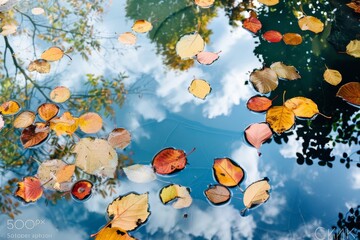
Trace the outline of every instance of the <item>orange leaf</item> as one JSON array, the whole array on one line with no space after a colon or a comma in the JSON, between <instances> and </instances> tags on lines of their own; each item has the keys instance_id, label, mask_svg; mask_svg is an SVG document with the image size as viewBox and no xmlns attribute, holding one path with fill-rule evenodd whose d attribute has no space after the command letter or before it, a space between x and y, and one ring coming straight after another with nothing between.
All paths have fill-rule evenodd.
<instances>
[{"instance_id":1,"label":"orange leaf","mask_svg":"<svg viewBox=\"0 0 360 240\"><path fill-rule=\"evenodd\" d=\"M153 27L151 23L145 20L136 20L132 27L132 30L138 33L145 33L151 31Z\"/></svg>"},{"instance_id":2,"label":"orange leaf","mask_svg":"<svg viewBox=\"0 0 360 240\"><path fill-rule=\"evenodd\" d=\"M290 129L295 123L295 115L293 111L287 107L285 106L273 106L267 111L266 116L266 122L269 123L269 124L273 131L279 134L280 134Z\"/></svg>"},{"instance_id":3,"label":"orange leaf","mask_svg":"<svg viewBox=\"0 0 360 240\"><path fill-rule=\"evenodd\" d=\"M170 174L181 170L185 168L187 161L186 155L184 151L172 148L165 148L156 154L154 158L153 157L152 166L153 166L156 173L161 174Z\"/></svg>"},{"instance_id":4,"label":"orange leaf","mask_svg":"<svg viewBox=\"0 0 360 240\"><path fill-rule=\"evenodd\" d=\"M248 142L253 146L258 149L259 149L263 142L264 142L269 139L272 135L273 134L269 126L265 123L254 123L256 124L251 124L245 131L245 137Z\"/></svg>"},{"instance_id":5,"label":"orange leaf","mask_svg":"<svg viewBox=\"0 0 360 240\"><path fill-rule=\"evenodd\" d=\"M269 42L274 43L280 42L281 41L283 37L281 33L277 31L271 30L268 31L263 34L263 38Z\"/></svg>"},{"instance_id":6,"label":"orange leaf","mask_svg":"<svg viewBox=\"0 0 360 240\"><path fill-rule=\"evenodd\" d=\"M71 190L71 195L77 200L78 200L82 201L87 199L91 196L93 184L90 181L86 180L80 180L74 184Z\"/></svg>"},{"instance_id":7,"label":"orange leaf","mask_svg":"<svg viewBox=\"0 0 360 240\"><path fill-rule=\"evenodd\" d=\"M213 169L214 174L217 181L221 184L228 187L234 187L240 184L241 182L244 178L244 171L237 163L232 160L228 158L219 158L214 160Z\"/></svg>"},{"instance_id":8,"label":"orange leaf","mask_svg":"<svg viewBox=\"0 0 360 240\"><path fill-rule=\"evenodd\" d=\"M250 17L243 22L243 27L248 30L254 33L257 33L262 27L262 25L260 21L256 18L251 16L252 17Z\"/></svg>"},{"instance_id":9,"label":"orange leaf","mask_svg":"<svg viewBox=\"0 0 360 240\"><path fill-rule=\"evenodd\" d=\"M336 96L341 98L348 102L348 103L353 104L357 106L360 106L360 83L358 82L349 82L340 87L340 88L337 93Z\"/></svg>"},{"instance_id":10,"label":"orange leaf","mask_svg":"<svg viewBox=\"0 0 360 240\"><path fill-rule=\"evenodd\" d=\"M250 98L247 103L247 108L252 111L257 112L263 112L268 110L272 105L272 100L271 100L266 97L261 96L257 95Z\"/></svg>"},{"instance_id":11,"label":"orange leaf","mask_svg":"<svg viewBox=\"0 0 360 240\"><path fill-rule=\"evenodd\" d=\"M212 6L214 4L215 0L195 0L195 4L200 7L203 8L208 8Z\"/></svg>"},{"instance_id":12,"label":"orange leaf","mask_svg":"<svg viewBox=\"0 0 360 240\"><path fill-rule=\"evenodd\" d=\"M59 111L59 107L57 105L50 103L44 103L38 107L37 111L41 119L45 121L48 121L53 118L57 115Z\"/></svg>"},{"instance_id":13,"label":"orange leaf","mask_svg":"<svg viewBox=\"0 0 360 240\"><path fill-rule=\"evenodd\" d=\"M109 225L105 227L96 235L96 236L95 240L136 240L136 239L130 236L126 231L116 227L112 227Z\"/></svg>"},{"instance_id":14,"label":"orange leaf","mask_svg":"<svg viewBox=\"0 0 360 240\"><path fill-rule=\"evenodd\" d=\"M97 113L89 112L90 113L86 113L79 117L79 126L82 131L86 133L95 133L101 130L102 126L102 119Z\"/></svg>"},{"instance_id":15,"label":"orange leaf","mask_svg":"<svg viewBox=\"0 0 360 240\"><path fill-rule=\"evenodd\" d=\"M69 89L66 87L62 86L58 86L53 89L50 94L50 99L55 102L58 103L62 103L68 100L69 99L71 94Z\"/></svg>"},{"instance_id":16,"label":"orange leaf","mask_svg":"<svg viewBox=\"0 0 360 240\"><path fill-rule=\"evenodd\" d=\"M283 35L283 40L285 44L290 45L298 45L302 43L302 36L296 33L287 33Z\"/></svg>"},{"instance_id":17,"label":"orange leaf","mask_svg":"<svg viewBox=\"0 0 360 240\"><path fill-rule=\"evenodd\" d=\"M41 58L42 59L50 62L54 61L58 61L59 60L64 56L64 52L61 48L54 46L55 47L51 47L42 53Z\"/></svg>"},{"instance_id":18,"label":"orange leaf","mask_svg":"<svg viewBox=\"0 0 360 240\"><path fill-rule=\"evenodd\" d=\"M8 101L0 105L0 114L5 115L13 115L19 112L20 110L20 104L15 101Z\"/></svg>"},{"instance_id":19,"label":"orange leaf","mask_svg":"<svg viewBox=\"0 0 360 240\"><path fill-rule=\"evenodd\" d=\"M43 192L42 184L38 178L29 176L30 177L24 177L22 182L18 182L18 187L14 195L20 198L27 203L36 201L42 196Z\"/></svg>"},{"instance_id":20,"label":"orange leaf","mask_svg":"<svg viewBox=\"0 0 360 240\"><path fill-rule=\"evenodd\" d=\"M224 204L230 200L231 194L230 190L226 187L218 184L214 185L210 185L204 192L208 200L212 203L216 205Z\"/></svg>"},{"instance_id":21,"label":"orange leaf","mask_svg":"<svg viewBox=\"0 0 360 240\"><path fill-rule=\"evenodd\" d=\"M35 125L31 125L23 130L21 135L20 138L22 145L23 143L24 148L28 148L36 146L40 144L46 140L49 135L49 128L43 123L35 123Z\"/></svg>"},{"instance_id":22,"label":"orange leaf","mask_svg":"<svg viewBox=\"0 0 360 240\"><path fill-rule=\"evenodd\" d=\"M77 130L78 126L78 118L74 118L69 112L64 112L62 116L61 117L53 118L50 122L50 128L54 131L56 132L57 136L63 135L66 134L71 135Z\"/></svg>"},{"instance_id":23,"label":"orange leaf","mask_svg":"<svg viewBox=\"0 0 360 240\"><path fill-rule=\"evenodd\" d=\"M124 32L126 33L122 33L118 38L118 41L124 44L129 45L135 45L135 44L137 40L137 38L133 33L129 32Z\"/></svg>"}]
</instances>

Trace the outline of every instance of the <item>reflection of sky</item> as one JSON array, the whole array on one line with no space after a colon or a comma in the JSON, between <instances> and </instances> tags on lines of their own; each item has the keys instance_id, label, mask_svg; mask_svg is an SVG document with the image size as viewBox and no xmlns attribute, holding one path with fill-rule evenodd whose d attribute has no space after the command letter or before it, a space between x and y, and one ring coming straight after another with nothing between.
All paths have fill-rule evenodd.
<instances>
[{"instance_id":1,"label":"reflection of sky","mask_svg":"<svg viewBox=\"0 0 360 240\"><path fill-rule=\"evenodd\" d=\"M256 94L250 85L244 84L253 68L259 68L263 65L252 53L255 44L251 34L241 28L230 28L221 10L219 16L212 21L209 27L213 30L210 43L205 49L212 51L222 51L220 59L211 66L201 66L197 63L189 71L181 72L167 69L162 63L162 58L156 54L155 45L144 35L139 35L138 48L126 47L113 41L119 51L108 50L94 54L89 64L76 57L70 65L60 63L57 72L65 71L61 83L79 90L82 82L76 81L85 73L107 74L121 72L128 74L127 87L140 86L140 93L129 94L123 109L118 110L117 117L118 125L130 129L135 140L128 149L134 152L133 159L139 163L148 164L160 149L170 146L189 151L194 147L198 148L188 159L190 164L180 173L149 184L133 184L121 177L121 183L117 190L117 194L123 194L133 190L140 193L150 191L151 216L146 225L132 234L140 239L275 239L293 239L312 238L316 228L321 226L327 228L336 223L338 211L344 212L349 204L356 204L360 196L360 168L354 168L349 171L336 163L333 169L316 166L300 166L296 164L295 153L301 146L301 141L297 141L291 136L288 143L280 146L272 142L261 147L260 154L243 140L243 130L251 123L264 121L264 115L249 113L244 104L249 97ZM35 229L30 233L52 233L52 239L85 239L90 234L95 232L106 222L105 215L106 208L115 196L104 198L97 194L84 204L62 201L56 206L45 206L44 201L21 208L22 212L16 219L45 219L46 224ZM251 211L248 217L240 217L240 211L243 207L240 189L232 189L233 197L229 204L219 207L213 207L205 199L203 192L207 185L214 183L212 172L213 159L219 157L230 157L242 166L246 172L246 178L241 187L244 188L253 182L264 177L270 178L272 187L271 197L267 203ZM163 185L167 185L161 181L177 183L191 188L194 201L190 209L176 210L161 204L157 194ZM104 33L121 33L129 30L132 23L124 18L124 1L113 1L113 5L103 24L97 27ZM188 93L187 88L194 76L205 79L211 83L213 90L206 101L196 99ZM1 233L20 233L20 230L9 230L2 224ZM112 46L108 40L104 40L103 45ZM2 215L0 221L4 223L7 218ZM182 216L188 213L188 219Z\"/></svg>"}]
</instances>

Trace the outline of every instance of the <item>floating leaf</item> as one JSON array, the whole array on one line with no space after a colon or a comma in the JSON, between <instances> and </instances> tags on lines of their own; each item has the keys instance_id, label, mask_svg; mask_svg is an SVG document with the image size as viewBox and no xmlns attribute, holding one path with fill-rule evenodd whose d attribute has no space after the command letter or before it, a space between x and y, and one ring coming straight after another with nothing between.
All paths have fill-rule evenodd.
<instances>
[{"instance_id":1,"label":"floating leaf","mask_svg":"<svg viewBox=\"0 0 360 240\"><path fill-rule=\"evenodd\" d=\"M280 134L290 129L295 123L295 115L293 111L285 106L273 106L267 111L266 116L266 121L270 126L273 131L279 134Z\"/></svg>"},{"instance_id":2,"label":"floating leaf","mask_svg":"<svg viewBox=\"0 0 360 240\"><path fill-rule=\"evenodd\" d=\"M186 155L184 151L182 150L171 148L165 148L156 154L154 158L153 157L152 165L156 173L160 174L164 174L164 175L173 173L177 171L179 171L185 168L187 161Z\"/></svg>"},{"instance_id":3,"label":"floating leaf","mask_svg":"<svg viewBox=\"0 0 360 240\"><path fill-rule=\"evenodd\" d=\"M136 41L137 41L137 37L133 33L129 32L124 32L126 33L122 33L118 38L118 41L124 44L129 45L135 45Z\"/></svg>"},{"instance_id":4,"label":"floating leaf","mask_svg":"<svg viewBox=\"0 0 360 240\"><path fill-rule=\"evenodd\" d=\"M354 10L354 12L359 13L360 13L360 2L355 0L356 1L353 1L347 4L346 5Z\"/></svg>"},{"instance_id":5,"label":"floating leaf","mask_svg":"<svg viewBox=\"0 0 360 240\"><path fill-rule=\"evenodd\" d=\"M123 230L120 228L113 227L109 225L101 230L96 236L95 240L136 240L136 239L132 237L124 230Z\"/></svg>"},{"instance_id":6,"label":"floating leaf","mask_svg":"<svg viewBox=\"0 0 360 240\"><path fill-rule=\"evenodd\" d=\"M71 189L71 195L77 200L82 201L87 199L91 196L93 184L90 181L86 180L80 180L76 182Z\"/></svg>"},{"instance_id":7,"label":"floating leaf","mask_svg":"<svg viewBox=\"0 0 360 240\"><path fill-rule=\"evenodd\" d=\"M274 43L280 42L282 40L283 36L280 32L272 30L270 30L268 31L263 34L263 38L269 42Z\"/></svg>"},{"instance_id":8,"label":"floating leaf","mask_svg":"<svg viewBox=\"0 0 360 240\"><path fill-rule=\"evenodd\" d=\"M263 143L271 137L273 133L267 123L254 123L256 124L251 124L245 131L245 137L248 142L253 146L258 149L261 147L262 143Z\"/></svg>"},{"instance_id":9,"label":"floating leaf","mask_svg":"<svg viewBox=\"0 0 360 240\"><path fill-rule=\"evenodd\" d=\"M42 184L38 178L29 176L30 177L24 177L22 182L18 182L18 187L14 195L20 198L27 203L36 201L42 196L43 192Z\"/></svg>"},{"instance_id":10,"label":"floating leaf","mask_svg":"<svg viewBox=\"0 0 360 240\"><path fill-rule=\"evenodd\" d=\"M73 117L70 112L64 112L62 116L61 117L53 118L50 122L50 128L54 131L56 132L57 136L64 135L64 134L71 135L77 130L78 126L78 119Z\"/></svg>"},{"instance_id":11,"label":"floating leaf","mask_svg":"<svg viewBox=\"0 0 360 240\"><path fill-rule=\"evenodd\" d=\"M0 105L0 114L5 115L13 115L19 112L21 108L19 103L15 101L8 101Z\"/></svg>"},{"instance_id":12,"label":"floating leaf","mask_svg":"<svg viewBox=\"0 0 360 240\"><path fill-rule=\"evenodd\" d=\"M0 34L4 36L6 36L16 33L17 27L15 24L7 24L3 26L2 25L2 30Z\"/></svg>"},{"instance_id":13,"label":"floating leaf","mask_svg":"<svg viewBox=\"0 0 360 240\"><path fill-rule=\"evenodd\" d=\"M29 111L25 111L21 113L20 113L15 119L13 124L15 128L25 128L33 124L35 120L36 116L34 112Z\"/></svg>"},{"instance_id":14,"label":"floating leaf","mask_svg":"<svg viewBox=\"0 0 360 240\"><path fill-rule=\"evenodd\" d=\"M62 86L57 86L59 87L55 87L50 93L50 99L54 102L58 103L62 103L66 101L70 98L71 94L70 90L66 87Z\"/></svg>"},{"instance_id":15,"label":"floating leaf","mask_svg":"<svg viewBox=\"0 0 360 240\"><path fill-rule=\"evenodd\" d=\"M261 96L257 95L250 98L247 103L247 108L252 111L257 112L263 112L268 110L272 105L272 100L271 100L266 97Z\"/></svg>"},{"instance_id":16,"label":"floating leaf","mask_svg":"<svg viewBox=\"0 0 360 240\"><path fill-rule=\"evenodd\" d=\"M279 0L259 0L257 1L265 5L269 6L273 6L279 3Z\"/></svg>"},{"instance_id":17,"label":"floating leaf","mask_svg":"<svg viewBox=\"0 0 360 240\"><path fill-rule=\"evenodd\" d=\"M148 199L148 193L141 194L133 193L128 194L117 198L108 206L107 211L109 217L112 218L111 223L112 227L115 227L123 229L126 231L130 231L135 229L144 224L150 215Z\"/></svg>"},{"instance_id":18,"label":"floating leaf","mask_svg":"<svg viewBox=\"0 0 360 240\"><path fill-rule=\"evenodd\" d=\"M126 129L122 128L116 128L109 134L108 139L107 139L109 143L113 148L117 148L124 149L131 143L131 135Z\"/></svg>"},{"instance_id":19,"label":"floating leaf","mask_svg":"<svg viewBox=\"0 0 360 240\"><path fill-rule=\"evenodd\" d=\"M38 59L31 62L28 67L28 71L32 72L35 71L39 73L49 73L51 68L51 67L50 63L46 60L42 59Z\"/></svg>"},{"instance_id":20,"label":"floating leaf","mask_svg":"<svg viewBox=\"0 0 360 240\"><path fill-rule=\"evenodd\" d=\"M31 125L24 129L23 130L21 134L20 138L22 145L26 148L34 147L42 143L46 140L49 135L49 128L43 123L36 123L33 125Z\"/></svg>"},{"instance_id":21,"label":"floating leaf","mask_svg":"<svg viewBox=\"0 0 360 240\"><path fill-rule=\"evenodd\" d=\"M145 33L151 31L153 27L153 25L149 22L145 20L136 20L132 27L132 30L138 33Z\"/></svg>"},{"instance_id":22,"label":"floating leaf","mask_svg":"<svg viewBox=\"0 0 360 240\"><path fill-rule=\"evenodd\" d=\"M212 203L216 205L224 204L230 200L231 194L230 190L226 187L218 184L214 185L210 185L204 192L208 200Z\"/></svg>"},{"instance_id":23,"label":"floating leaf","mask_svg":"<svg viewBox=\"0 0 360 240\"><path fill-rule=\"evenodd\" d=\"M176 209L186 208L190 206L192 202L192 199L188 188L176 184L172 184L162 188L160 192L160 198L163 204L167 204L167 203L176 199L176 201L171 205Z\"/></svg>"},{"instance_id":24,"label":"floating leaf","mask_svg":"<svg viewBox=\"0 0 360 240\"><path fill-rule=\"evenodd\" d=\"M269 182L268 184L269 179L264 179L255 182L250 185L245 189L244 193L243 202L246 208L249 209L253 208L263 203L264 203L268 200L270 196L269 192L271 188Z\"/></svg>"},{"instance_id":25,"label":"floating leaf","mask_svg":"<svg viewBox=\"0 0 360 240\"><path fill-rule=\"evenodd\" d=\"M234 187L240 184L244 178L244 171L237 163L232 160L228 158L219 158L214 160L213 169L214 175L216 179L216 181L225 186L230 187Z\"/></svg>"},{"instance_id":26,"label":"floating leaf","mask_svg":"<svg viewBox=\"0 0 360 240\"><path fill-rule=\"evenodd\" d=\"M195 4L202 8L208 8L212 6L214 4L215 0L195 0Z\"/></svg>"},{"instance_id":27,"label":"floating leaf","mask_svg":"<svg viewBox=\"0 0 360 240\"><path fill-rule=\"evenodd\" d=\"M346 47L346 52L347 54L352 56L356 58L359 58L360 56L360 40L352 40Z\"/></svg>"},{"instance_id":28,"label":"floating leaf","mask_svg":"<svg viewBox=\"0 0 360 240\"><path fill-rule=\"evenodd\" d=\"M45 103L41 105L40 105L37 110L38 113L40 118L45 121L48 121L55 117L58 113L59 112L59 108L57 105L50 103Z\"/></svg>"},{"instance_id":29,"label":"floating leaf","mask_svg":"<svg viewBox=\"0 0 360 240\"><path fill-rule=\"evenodd\" d=\"M196 58L199 63L205 65L210 65L215 62L215 61L219 59L219 53L207 52L200 52L200 53L196 55Z\"/></svg>"},{"instance_id":30,"label":"floating leaf","mask_svg":"<svg viewBox=\"0 0 360 240\"><path fill-rule=\"evenodd\" d=\"M90 113L86 113L79 117L79 126L82 131L86 133L95 133L101 130L102 126L102 119L99 114L92 112L88 112Z\"/></svg>"},{"instance_id":31,"label":"floating leaf","mask_svg":"<svg viewBox=\"0 0 360 240\"><path fill-rule=\"evenodd\" d=\"M302 36L296 33L287 33L283 35L283 40L285 44L290 45L298 45L302 43Z\"/></svg>"},{"instance_id":32,"label":"floating leaf","mask_svg":"<svg viewBox=\"0 0 360 240\"><path fill-rule=\"evenodd\" d=\"M118 157L116 152L110 145L106 140L100 139L82 138L75 146L72 152L77 154L76 155L75 165L81 169L85 172L93 175L113 178L115 174L116 169L118 162Z\"/></svg>"},{"instance_id":33,"label":"floating leaf","mask_svg":"<svg viewBox=\"0 0 360 240\"><path fill-rule=\"evenodd\" d=\"M330 69L326 69L326 70L323 75L325 81L334 86L337 86L342 80L342 76L340 72L336 70Z\"/></svg>"},{"instance_id":34,"label":"floating leaf","mask_svg":"<svg viewBox=\"0 0 360 240\"><path fill-rule=\"evenodd\" d=\"M206 97L211 91L212 90L210 85L207 81L200 79L194 79L191 83L188 89L188 91L196 97L204 100Z\"/></svg>"},{"instance_id":35,"label":"floating leaf","mask_svg":"<svg viewBox=\"0 0 360 240\"><path fill-rule=\"evenodd\" d=\"M42 53L41 58L42 59L50 62L57 61L63 58L64 54L64 52L61 48L54 46L52 47L51 47Z\"/></svg>"},{"instance_id":36,"label":"floating leaf","mask_svg":"<svg viewBox=\"0 0 360 240\"><path fill-rule=\"evenodd\" d=\"M336 96L341 98L351 104L353 104L357 106L360 106L360 83L358 82L349 82L340 87L340 88L337 93Z\"/></svg>"},{"instance_id":37,"label":"floating leaf","mask_svg":"<svg viewBox=\"0 0 360 240\"><path fill-rule=\"evenodd\" d=\"M193 33L187 34L180 38L176 45L176 52L183 60L188 59L193 57L204 50L205 44L205 43L203 39L197 32Z\"/></svg>"},{"instance_id":38,"label":"floating leaf","mask_svg":"<svg viewBox=\"0 0 360 240\"><path fill-rule=\"evenodd\" d=\"M276 72L269 68L265 68L261 70L256 70L251 73L250 76L250 81L258 92L265 94L277 88L278 84L278 77L276 73Z\"/></svg>"},{"instance_id":39,"label":"floating leaf","mask_svg":"<svg viewBox=\"0 0 360 240\"><path fill-rule=\"evenodd\" d=\"M305 31L308 30L314 32L314 33L318 33L322 32L324 28L324 24L318 18L311 16L306 16L299 19L298 23L301 30Z\"/></svg>"},{"instance_id":40,"label":"floating leaf","mask_svg":"<svg viewBox=\"0 0 360 240\"><path fill-rule=\"evenodd\" d=\"M128 179L133 182L140 183L145 183L153 181L157 178L152 167L148 165L135 164L127 167L124 167L123 169Z\"/></svg>"},{"instance_id":41,"label":"floating leaf","mask_svg":"<svg viewBox=\"0 0 360 240\"><path fill-rule=\"evenodd\" d=\"M285 106L293 111L296 117L305 118L310 118L315 117L313 116L319 113L319 112L318 108L315 102L308 98L302 97L293 97L295 98L288 99L284 104Z\"/></svg>"},{"instance_id":42,"label":"floating leaf","mask_svg":"<svg viewBox=\"0 0 360 240\"><path fill-rule=\"evenodd\" d=\"M270 67L271 69L275 71L279 78L290 80L295 80L301 78L301 77L298 72L294 66L288 66L284 64L281 62L274 62Z\"/></svg>"},{"instance_id":43,"label":"floating leaf","mask_svg":"<svg viewBox=\"0 0 360 240\"><path fill-rule=\"evenodd\" d=\"M36 7L31 10L31 11L33 15L40 15L45 13L45 10L43 8L39 7Z\"/></svg>"},{"instance_id":44,"label":"floating leaf","mask_svg":"<svg viewBox=\"0 0 360 240\"><path fill-rule=\"evenodd\" d=\"M262 27L262 26L261 22L255 17L251 16L250 17L246 19L243 23L243 28L244 28L256 34Z\"/></svg>"}]
</instances>

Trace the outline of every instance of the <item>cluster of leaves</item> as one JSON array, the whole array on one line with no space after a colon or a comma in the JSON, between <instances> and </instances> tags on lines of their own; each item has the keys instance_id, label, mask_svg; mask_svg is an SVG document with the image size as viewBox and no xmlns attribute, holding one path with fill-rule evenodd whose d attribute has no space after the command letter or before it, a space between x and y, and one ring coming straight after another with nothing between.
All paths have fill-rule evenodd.
<instances>
[{"instance_id":1,"label":"cluster of leaves","mask_svg":"<svg viewBox=\"0 0 360 240\"><path fill-rule=\"evenodd\" d=\"M343 213L339 213L338 217L337 226L332 226L333 232L333 236L335 240L346 239L351 239L360 238L360 206L355 207L357 208L350 208L348 212L344 215Z\"/></svg>"}]
</instances>

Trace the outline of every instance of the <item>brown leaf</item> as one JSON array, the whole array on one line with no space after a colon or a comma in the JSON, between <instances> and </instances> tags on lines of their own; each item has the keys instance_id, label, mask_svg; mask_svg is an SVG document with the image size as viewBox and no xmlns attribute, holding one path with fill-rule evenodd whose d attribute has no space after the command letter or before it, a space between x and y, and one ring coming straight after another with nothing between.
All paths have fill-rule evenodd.
<instances>
[{"instance_id":1,"label":"brown leaf","mask_svg":"<svg viewBox=\"0 0 360 240\"><path fill-rule=\"evenodd\" d=\"M38 59L31 62L28 67L28 71L32 72L35 71L39 73L49 73L51 68L51 66L49 62L43 59Z\"/></svg>"}]
</instances>

